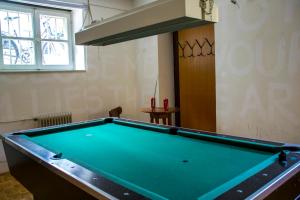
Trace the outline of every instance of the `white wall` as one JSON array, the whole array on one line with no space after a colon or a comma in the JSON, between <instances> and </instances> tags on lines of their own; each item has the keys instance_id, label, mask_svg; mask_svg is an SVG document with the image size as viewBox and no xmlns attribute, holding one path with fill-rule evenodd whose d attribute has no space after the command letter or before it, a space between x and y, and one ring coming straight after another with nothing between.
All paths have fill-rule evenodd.
<instances>
[{"instance_id":1,"label":"white wall","mask_svg":"<svg viewBox=\"0 0 300 200\"><path fill-rule=\"evenodd\" d=\"M215 25L216 55L217 104L217 127L218 131L235 135L295 143L300 143L300 52L300 0L294 0L285 1L277 0L239 0L240 6L240 10L228 1L217 0L220 14L220 22Z\"/></svg>"},{"instance_id":2,"label":"white wall","mask_svg":"<svg viewBox=\"0 0 300 200\"><path fill-rule=\"evenodd\" d=\"M154 95L156 81L158 81L158 43L157 36L148 37L136 40L136 60L137 68L136 72L137 78L137 83L136 87L137 93L137 108L148 107L151 105L151 99ZM145 121L149 121L149 115L141 112L137 112L138 119ZM157 104L159 104L159 86L157 86L156 91L156 96Z\"/></svg>"},{"instance_id":3,"label":"white wall","mask_svg":"<svg viewBox=\"0 0 300 200\"><path fill-rule=\"evenodd\" d=\"M169 100L169 106L174 106L175 104L175 99L174 78L174 69L173 48L173 34L171 33L165 33L167 34L162 34L158 35L158 60L159 70L158 68L159 74L158 72L159 80L159 97L161 106L164 98L168 98Z\"/></svg>"}]
</instances>

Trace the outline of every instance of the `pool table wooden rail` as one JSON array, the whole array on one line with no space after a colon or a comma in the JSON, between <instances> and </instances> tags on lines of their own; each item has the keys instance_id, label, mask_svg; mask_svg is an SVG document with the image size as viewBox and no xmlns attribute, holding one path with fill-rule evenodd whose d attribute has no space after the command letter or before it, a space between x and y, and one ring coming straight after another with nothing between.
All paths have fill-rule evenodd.
<instances>
[{"instance_id":1,"label":"pool table wooden rail","mask_svg":"<svg viewBox=\"0 0 300 200\"><path fill-rule=\"evenodd\" d=\"M149 199L136 193L97 174L73 162L66 159L61 159L57 160L53 159L56 154L18 136L13 135L6 139L3 143L7 155L7 160L9 165L10 173L34 194L34 199L42 200L65 199L82 199L86 200L105 199L128 199L132 200L143 199ZM47 182L46 187L40 182ZM53 193L52 190L57 191L57 193ZM51 188L47 188L50 184Z\"/></svg>"}]
</instances>

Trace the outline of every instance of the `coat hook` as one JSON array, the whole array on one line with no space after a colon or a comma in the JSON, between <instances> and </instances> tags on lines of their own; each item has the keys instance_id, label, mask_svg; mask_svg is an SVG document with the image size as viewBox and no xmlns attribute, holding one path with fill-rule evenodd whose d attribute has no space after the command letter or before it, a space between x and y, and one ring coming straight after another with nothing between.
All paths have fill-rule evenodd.
<instances>
[{"instance_id":1,"label":"coat hook","mask_svg":"<svg viewBox=\"0 0 300 200\"><path fill-rule=\"evenodd\" d=\"M187 40L186 43L188 45L192 52L191 53L188 57L194 57L194 48L196 44L194 43L192 46Z\"/></svg>"}]
</instances>

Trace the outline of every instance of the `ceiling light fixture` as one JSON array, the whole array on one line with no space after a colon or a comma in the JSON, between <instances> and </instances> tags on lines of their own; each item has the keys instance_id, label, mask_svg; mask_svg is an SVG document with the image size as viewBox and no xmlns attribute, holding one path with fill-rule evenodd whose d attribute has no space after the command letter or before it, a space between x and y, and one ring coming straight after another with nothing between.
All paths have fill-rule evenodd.
<instances>
[{"instance_id":1,"label":"ceiling light fixture","mask_svg":"<svg viewBox=\"0 0 300 200\"><path fill-rule=\"evenodd\" d=\"M94 24L83 30L75 34L76 45L87 45L102 46L140 38L183 29L203 25L209 23L213 23L218 21L218 11L213 0L200 0L188 0L160 0L131 10L120 15L106 19L98 23ZM205 5L200 2L205 1Z\"/></svg>"}]
</instances>

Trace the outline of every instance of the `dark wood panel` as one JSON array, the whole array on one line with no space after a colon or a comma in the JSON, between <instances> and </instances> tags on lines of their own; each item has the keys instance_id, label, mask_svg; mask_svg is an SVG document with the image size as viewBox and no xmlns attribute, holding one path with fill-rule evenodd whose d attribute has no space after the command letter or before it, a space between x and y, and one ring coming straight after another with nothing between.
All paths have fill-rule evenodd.
<instances>
[{"instance_id":1,"label":"dark wood panel","mask_svg":"<svg viewBox=\"0 0 300 200\"><path fill-rule=\"evenodd\" d=\"M178 32L174 32L173 35L173 46L174 64L174 80L175 98L175 107L180 108L180 95L179 81L180 83L179 76L179 62L178 45ZM176 112L175 115L175 125L179 127L180 125L181 127L180 118L180 112Z\"/></svg>"},{"instance_id":2,"label":"dark wood panel","mask_svg":"<svg viewBox=\"0 0 300 200\"><path fill-rule=\"evenodd\" d=\"M191 128L209 131L216 131L216 102L215 79L215 66L214 43L214 24L179 31L175 42L177 55L174 56L178 61L178 63L175 62L175 82L177 82L179 87L176 93L179 93L180 113L180 125L183 127ZM176 64L178 65L178 69L176 69ZM178 96L177 101L178 103Z\"/></svg>"}]
</instances>

